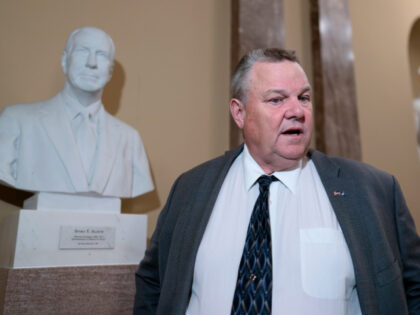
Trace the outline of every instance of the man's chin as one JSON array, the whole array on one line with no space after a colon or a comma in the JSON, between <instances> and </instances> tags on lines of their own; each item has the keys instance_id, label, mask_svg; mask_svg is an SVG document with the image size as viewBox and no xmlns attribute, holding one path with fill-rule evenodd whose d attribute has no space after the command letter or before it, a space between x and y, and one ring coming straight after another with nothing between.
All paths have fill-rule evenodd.
<instances>
[{"instance_id":1,"label":"man's chin","mask_svg":"<svg viewBox=\"0 0 420 315\"><path fill-rule=\"evenodd\" d=\"M286 159L291 160L299 160L303 158L306 154L308 150L308 146L304 146L303 145L299 146L294 146L289 148L285 150L281 150L279 155Z\"/></svg>"},{"instance_id":2,"label":"man's chin","mask_svg":"<svg viewBox=\"0 0 420 315\"><path fill-rule=\"evenodd\" d=\"M96 93L102 90L104 86L99 85L95 84L95 85L88 84L84 84L79 86L80 90L84 91L85 92L92 93Z\"/></svg>"}]
</instances>

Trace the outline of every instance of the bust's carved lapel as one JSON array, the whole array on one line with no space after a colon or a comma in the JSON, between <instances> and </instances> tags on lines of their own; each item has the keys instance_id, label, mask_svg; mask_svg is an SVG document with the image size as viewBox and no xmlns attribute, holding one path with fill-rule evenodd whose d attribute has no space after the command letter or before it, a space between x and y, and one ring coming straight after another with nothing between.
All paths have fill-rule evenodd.
<instances>
[{"instance_id":1,"label":"bust's carved lapel","mask_svg":"<svg viewBox=\"0 0 420 315\"><path fill-rule=\"evenodd\" d=\"M73 136L70 124L66 116L64 105L62 103L60 95L57 95L50 100L39 114L39 118L41 123L52 142L59 156L76 191L88 191L88 183L86 174L84 170L80 156L78 152L77 145Z\"/></svg>"},{"instance_id":2,"label":"bust's carved lapel","mask_svg":"<svg viewBox=\"0 0 420 315\"><path fill-rule=\"evenodd\" d=\"M102 107L100 111L100 122L97 148L97 152L95 152L93 176L91 183L91 190L95 191L99 193L103 193L112 171L118 151L121 151L121 133L118 127L114 125L114 122L108 113ZM126 180L131 182L130 177Z\"/></svg>"}]
</instances>

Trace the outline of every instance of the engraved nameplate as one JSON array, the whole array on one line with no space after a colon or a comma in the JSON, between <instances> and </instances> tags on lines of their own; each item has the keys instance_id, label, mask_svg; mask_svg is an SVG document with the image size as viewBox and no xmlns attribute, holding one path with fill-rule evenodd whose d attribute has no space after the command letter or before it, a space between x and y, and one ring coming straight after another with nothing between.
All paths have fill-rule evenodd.
<instances>
[{"instance_id":1,"label":"engraved nameplate","mask_svg":"<svg viewBox=\"0 0 420 315\"><path fill-rule=\"evenodd\" d=\"M59 249L113 249L115 245L115 227L82 226L60 226L60 234Z\"/></svg>"}]
</instances>

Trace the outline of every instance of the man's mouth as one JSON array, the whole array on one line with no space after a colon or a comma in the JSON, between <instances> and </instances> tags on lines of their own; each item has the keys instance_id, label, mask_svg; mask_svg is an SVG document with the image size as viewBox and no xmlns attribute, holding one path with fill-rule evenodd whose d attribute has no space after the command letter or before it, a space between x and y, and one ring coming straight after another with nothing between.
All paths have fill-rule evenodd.
<instances>
[{"instance_id":1,"label":"man's mouth","mask_svg":"<svg viewBox=\"0 0 420 315\"><path fill-rule=\"evenodd\" d=\"M303 134L303 130L300 128L291 128L289 129L288 129L282 132L283 135L298 135L296 136Z\"/></svg>"}]
</instances>

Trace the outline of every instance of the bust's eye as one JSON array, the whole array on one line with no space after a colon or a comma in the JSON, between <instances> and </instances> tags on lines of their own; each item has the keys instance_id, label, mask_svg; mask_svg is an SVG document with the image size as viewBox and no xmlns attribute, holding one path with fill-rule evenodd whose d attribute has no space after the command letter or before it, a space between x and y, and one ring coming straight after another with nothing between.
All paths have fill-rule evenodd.
<instances>
[{"instance_id":1,"label":"bust's eye","mask_svg":"<svg viewBox=\"0 0 420 315\"><path fill-rule=\"evenodd\" d=\"M108 54L107 53L103 51L99 51L98 53L97 51L97 56L102 57L108 58Z\"/></svg>"},{"instance_id":2,"label":"bust's eye","mask_svg":"<svg viewBox=\"0 0 420 315\"><path fill-rule=\"evenodd\" d=\"M88 49L83 47L78 47L80 48L77 48L73 51L76 52L88 52Z\"/></svg>"}]
</instances>

